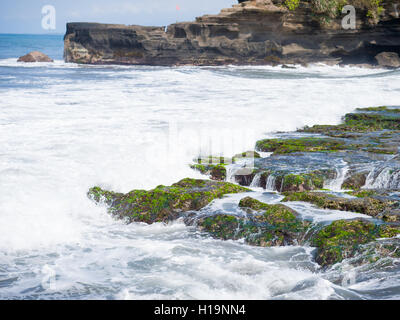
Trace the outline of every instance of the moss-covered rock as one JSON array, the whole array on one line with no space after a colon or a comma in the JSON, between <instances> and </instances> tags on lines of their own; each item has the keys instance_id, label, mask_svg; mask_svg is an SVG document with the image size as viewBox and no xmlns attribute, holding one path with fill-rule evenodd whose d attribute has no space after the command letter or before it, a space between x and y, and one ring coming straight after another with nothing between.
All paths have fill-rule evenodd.
<instances>
[{"instance_id":1,"label":"moss-covered rock","mask_svg":"<svg viewBox=\"0 0 400 320\"><path fill-rule=\"evenodd\" d=\"M232 158L236 161L243 158L252 158L256 159L261 158L260 154L258 152L254 151L246 151L248 152L239 153L241 154L237 154Z\"/></svg>"},{"instance_id":2,"label":"moss-covered rock","mask_svg":"<svg viewBox=\"0 0 400 320\"><path fill-rule=\"evenodd\" d=\"M310 190L323 189L324 186L325 176L319 172L312 172L314 173L297 174L293 174L285 175L282 181L282 184L280 189L282 192L293 191L303 191Z\"/></svg>"},{"instance_id":3,"label":"moss-covered rock","mask_svg":"<svg viewBox=\"0 0 400 320\"><path fill-rule=\"evenodd\" d=\"M345 189L359 190L360 189L365 185L368 174L367 172L353 172L355 173L350 173L350 175L345 179L343 185L342 183L342 188Z\"/></svg>"},{"instance_id":4,"label":"moss-covered rock","mask_svg":"<svg viewBox=\"0 0 400 320\"><path fill-rule=\"evenodd\" d=\"M381 106L377 107L373 107L359 108L355 109L358 111L365 112L383 112L381 111L392 113L400 113L400 109L398 108L390 108L386 106Z\"/></svg>"},{"instance_id":5,"label":"moss-covered rock","mask_svg":"<svg viewBox=\"0 0 400 320\"><path fill-rule=\"evenodd\" d=\"M275 154L284 154L300 152L334 152L349 149L343 141L336 140L331 138L326 138L304 137L305 138L289 139L267 139L261 140L256 143L256 149L260 151L267 152L272 152Z\"/></svg>"},{"instance_id":6,"label":"moss-covered rock","mask_svg":"<svg viewBox=\"0 0 400 320\"><path fill-rule=\"evenodd\" d=\"M302 191L319 190L324 188L324 183L335 178L337 174L336 170L332 169L325 169L315 170L311 172L295 173L290 173L290 170L273 170L270 169L266 170L261 170L257 172L257 175L261 173L258 186L265 189L267 187L267 183L269 184L268 187L281 192L294 191ZM274 177L269 183L269 177Z\"/></svg>"},{"instance_id":7,"label":"moss-covered rock","mask_svg":"<svg viewBox=\"0 0 400 320\"><path fill-rule=\"evenodd\" d=\"M354 196L358 198L363 198L370 197L378 195L377 194L376 190L370 189L372 190L361 190L349 191L345 193Z\"/></svg>"},{"instance_id":8,"label":"moss-covered rock","mask_svg":"<svg viewBox=\"0 0 400 320\"><path fill-rule=\"evenodd\" d=\"M213 237L224 240L232 239L233 240L244 239L247 244L266 247L275 246L294 245L302 242L305 234L309 227L310 223L299 219L297 213L291 209L281 204L273 205L266 204L250 197L246 197L240 201L239 206L249 212L246 218L227 215L216 215L202 218L196 223L201 230L210 233Z\"/></svg>"},{"instance_id":9,"label":"moss-covered rock","mask_svg":"<svg viewBox=\"0 0 400 320\"><path fill-rule=\"evenodd\" d=\"M369 108L359 108L357 113L350 113L345 115L343 124L337 125L316 125L312 127L306 127L300 130L301 132L318 133L336 137L339 133L358 132L366 132L386 130L400 130L400 109L381 107L371 107Z\"/></svg>"},{"instance_id":10,"label":"moss-covered rock","mask_svg":"<svg viewBox=\"0 0 400 320\"><path fill-rule=\"evenodd\" d=\"M205 175L209 175L212 180L220 181L224 181L226 179L226 175L227 173L226 168L224 164L220 164L216 165L212 164L207 165L201 164L194 164L189 167Z\"/></svg>"},{"instance_id":11,"label":"moss-covered rock","mask_svg":"<svg viewBox=\"0 0 400 320\"><path fill-rule=\"evenodd\" d=\"M294 201L302 201L311 203L321 208L328 209L346 211L355 212L365 214L376 218L378 215L386 210L390 209L398 202L388 200L369 197L351 199L340 197L325 193L317 192L294 192L292 193L286 193L283 202Z\"/></svg>"},{"instance_id":12,"label":"moss-covered rock","mask_svg":"<svg viewBox=\"0 0 400 320\"><path fill-rule=\"evenodd\" d=\"M114 215L121 218L126 218L130 222L144 222L150 224L156 222L166 222L178 218L181 213L192 210L199 210L207 205L215 199L220 198L226 194L245 192L249 190L240 186L230 183L191 179L184 179L179 182L170 186L159 186L151 191L139 190L134 190L126 194L115 193L96 187L89 190L88 196L96 202L103 202L109 206L109 211Z\"/></svg>"},{"instance_id":13,"label":"moss-covered rock","mask_svg":"<svg viewBox=\"0 0 400 320\"><path fill-rule=\"evenodd\" d=\"M358 113L351 113L345 115L345 125L349 127L357 128L361 131L377 131L386 129L393 130L400 130L400 124L399 117L382 114Z\"/></svg>"},{"instance_id":14,"label":"moss-covered rock","mask_svg":"<svg viewBox=\"0 0 400 320\"><path fill-rule=\"evenodd\" d=\"M354 220L338 220L323 228L313 237L312 244L318 248L316 257L316 261L323 266L328 266L342 261L343 259L350 258L360 252L361 245L374 241L378 238L387 238L393 237L400 233L400 229L398 228L384 225L382 226L378 226L370 222L360 219Z\"/></svg>"},{"instance_id":15,"label":"moss-covered rock","mask_svg":"<svg viewBox=\"0 0 400 320\"><path fill-rule=\"evenodd\" d=\"M251 197L246 197L242 199L241 199L239 203L239 207L242 208L246 208L251 209L257 211L264 210L268 209L271 205L269 205L253 198Z\"/></svg>"},{"instance_id":16,"label":"moss-covered rock","mask_svg":"<svg viewBox=\"0 0 400 320\"><path fill-rule=\"evenodd\" d=\"M379 214L378 217L386 222L400 223L400 209L388 209Z\"/></svg>"},{"instance_id":17,"label":"moss-covered rock","mask_svg":"<svg viewBox=\"0 0 400 320\"><path fill-rule=\"evenodd\" d=\"M197 223L197 225L201 231L205 231L211 235L215 238L223 240L235 240L239 239L243 237L243 231L240 227L243 222L243 219L239 219L238 217L230 215L221 215L223 214L201 218Z\"/></svg>"}]
</instances>

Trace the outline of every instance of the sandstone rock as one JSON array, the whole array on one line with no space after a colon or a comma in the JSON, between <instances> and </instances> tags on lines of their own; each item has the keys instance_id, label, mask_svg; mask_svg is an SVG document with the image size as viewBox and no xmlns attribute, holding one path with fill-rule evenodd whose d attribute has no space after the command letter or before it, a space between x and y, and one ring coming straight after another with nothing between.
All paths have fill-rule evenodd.
<instances>
[{"instance_id":1,"label":"sandstone rock","mask_svg":"<svg viewBox=\"0 0 400 320\"><path fill-rule=\"evenodd\" d=\"M231 8L223 9L216 15L205 15L192 22L185 22L173 24L167 27L153 27L113 25L90 23L68 23L65 39L65 61L70 62L93 64L122 64L145 65L224 65L229 64L244 65L262 65L299 64L306 65L310 63L321 62L332 64L362 64L377 65L374 57L388 47L400 51L400 26L391 15L385 13L380 16L382 23L371 26L371 22L363 10L357 10L357 30L343 30L341 26L341 15L331 19L329 24L323 24L325 15L313 12L313 7L310 1L301 0L301 5L293 11L287 8L281 0L258 0L256 1L242 1ZM392 4L381 4L386 8Z\"/></svg>"},{"instance_id":2,"label":"sandstone rock","mask_svg":"<svg viewBox=\"0 0 400 320\"><path fill-rule=\"evenodd\" d=\"M29 53L28 54L23 56L18 59L18 62L55 62L45 54L38 51L34 51Z\"/></svg>"},{"instance_id":3,"label":"sandstone rock","mask_svg":"<svg viewBox=\"0 0 400 320\"><path fill-rule=\"evenodd\" d=\"M400 59L398 54L394 52L383 52L379 54L375 57L375 58L380 66L383 67L395 68L399 68L400 66Z\"/></svg>"}]
</instances>

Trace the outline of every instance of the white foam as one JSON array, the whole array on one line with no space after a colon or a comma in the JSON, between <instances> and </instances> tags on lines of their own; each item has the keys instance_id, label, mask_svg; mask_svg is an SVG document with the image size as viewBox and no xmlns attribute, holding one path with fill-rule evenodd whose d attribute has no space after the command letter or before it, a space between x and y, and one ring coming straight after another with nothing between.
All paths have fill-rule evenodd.
<instances>
[{"instance_id":1,"label":"white foam","mask_svg":"<svg viewBox=\"0 0 400 320\"><path fill-rule=\"evenodd\" d=\"M89 186L100 185L123 193L135 188L149 189L161 184L168 185L188 176L200 177L187 166L199 153L233 155L253 148L256 140L269 132L292 130L305 125L338 123L342 115L358 107L397 104L400 80L396 73L352 68L321 67L301 68L291 71L268 67L179 68L95 66L90 67L58 62L51 64L20 64L14 60L0 60L0 66L9 71L2 76L11 87L0 86L0 264L6 275L20 279L2 290L1 297L75 297L224 298L257 298L284 297L302 279L316 276L310 270L300 271L290 265L287 255L282 266L276 267L277 251L217 241L195 235L181 224L170 226L127 226L110 218L104 208L93 205L85 196ZM55 270L61 288L58 293L50 290L40 291L43 265ZM249 276L238 270L239 260L249 260ZM215 202L220 210L226 210L222 202ZM330 296L329 284L322 297ZM260 273L257 268L260 264L266 269ZM30 275L25 274L26 267L33 271ZM327 284L316 281L319 287ZM316 294L310 289L310 298ZM182 250L189 252L181 257ZM13 72L14 66L20 73Z\"/></svg>"}]
</instances>

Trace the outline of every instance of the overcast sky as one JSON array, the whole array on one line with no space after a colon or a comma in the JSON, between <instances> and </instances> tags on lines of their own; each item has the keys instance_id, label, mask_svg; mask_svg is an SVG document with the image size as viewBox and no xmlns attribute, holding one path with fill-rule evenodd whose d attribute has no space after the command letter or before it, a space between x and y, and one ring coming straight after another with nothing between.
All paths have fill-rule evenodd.
<instances>
[{"instance_id":1,"label":"overcast sky","mask_svg":"<svg viewBox=\"0 0 400 320\"><path fill-rule=\"evenodd\" d=\"M164 26L179 21L188 21L192 20L196 17L208 13L218 13L222 8L229 7L238 2L235 0L66 0L0 0L0 33L56 33L61 34L65 32L65 26L66 22L93 22L150 25ZM42 29L42 18L43 20L42 8L46 5L52 5L56 10L56 29L50 31Z\"/></svg>"}]
</instances>

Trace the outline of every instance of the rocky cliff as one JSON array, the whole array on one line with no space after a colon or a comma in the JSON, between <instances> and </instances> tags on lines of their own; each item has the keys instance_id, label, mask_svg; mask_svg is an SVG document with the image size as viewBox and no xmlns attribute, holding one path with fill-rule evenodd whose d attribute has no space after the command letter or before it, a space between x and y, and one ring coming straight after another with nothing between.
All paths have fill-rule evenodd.
<instances>
[{"instance_id":1,"label":"rocky cliff","mask_svg":"<svg viewBox=\"0 0 400 320\"><path fill-rule=\"evenodd\" d=\"M266 65L322 62L332 64L362 64L377 65L378 61L384 61L389 66L396 66L400 49L400 21L395 5L390 1L380 4L373 10L361 4L357 8L356 29L343 30L341 22L345 15L339 11L344 3L330 11L320 9L321 0L303 0L299 1L287 0L283 3L278 0L244 1L228 9L224 9L217 15L207 15L197 18L195 22L186 22L173 24L167 27L152 27L98 24L94 23L68 23L65 38L65 61L72 62L94 64L170 65L218 65L231 64ZM391 53L381 59L374 58L383 52ZM357 0L361 3L368 0ZM332 0L325 0L327 4Z\"/></svg>"}]
</instances>

